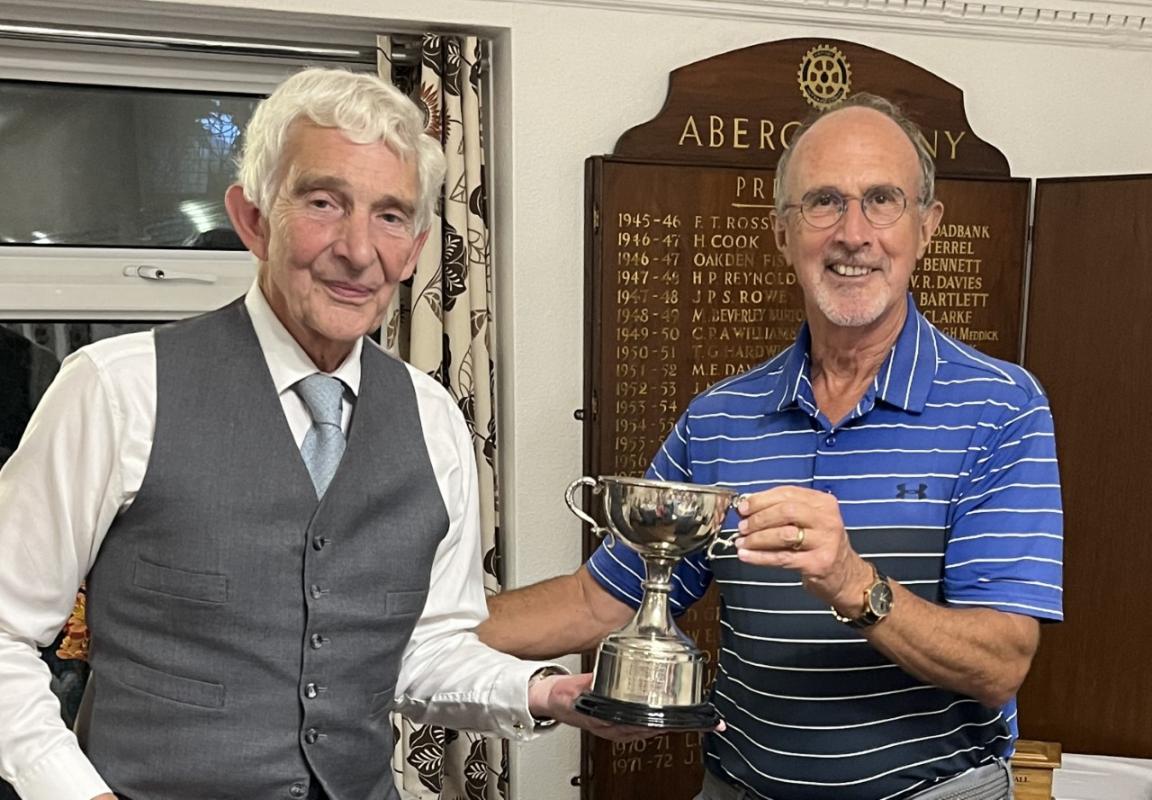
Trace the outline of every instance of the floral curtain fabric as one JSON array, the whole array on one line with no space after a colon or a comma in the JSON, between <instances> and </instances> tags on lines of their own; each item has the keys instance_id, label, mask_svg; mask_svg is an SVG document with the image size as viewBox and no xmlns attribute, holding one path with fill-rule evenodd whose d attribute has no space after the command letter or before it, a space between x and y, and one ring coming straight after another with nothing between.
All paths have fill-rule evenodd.
<instances>
[{"instance_id":1,"label":"floral curtain fabric","mask_svg":"<svg viewBox=\"0 0 1152 800\"><path fill-rule=\"evenodd\" d=\"M427 35L420 38L418 64L409 69L390 60L398 42L389 37L379 37L380 75L408 91L425 111L428 134L442 142L448 165L441 207L413 278L396 295L381 334L383 346L439 380L455 398L472 433L479 478L486 590L499 591L497 564L498 488L496 466L496 428L492 275L489 242L481 109L484 41L472 36ZM499 740L412 723L394 715L393 722L397 745L392 760L400 792L413 800L502 800L507 794L507 746Z\"/></svg>"}]
</instances>

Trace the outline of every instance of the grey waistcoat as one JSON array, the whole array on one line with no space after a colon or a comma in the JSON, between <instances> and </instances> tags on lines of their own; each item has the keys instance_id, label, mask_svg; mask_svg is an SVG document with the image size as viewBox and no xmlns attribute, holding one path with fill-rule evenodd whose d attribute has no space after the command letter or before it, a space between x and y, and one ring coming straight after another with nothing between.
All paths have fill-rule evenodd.
<instances>
[{"instance_id":1,"label":"grey waistcoat","mask_svg":"<svg viewBox=\"0 0 1152 800\"><path fill-rule=\"evenodd\" d=\"M427 595L431 564L449 521L425 445L414 388L404 365L365 343L361 385L342 463L320 504L291 434L245 308L239 300L217 312L156 329L157 413L155 436L146 475L134 504L112 525L88 580L92 672L77 729L87 755L115 791L137 800L301 800L317 780L333 800L384 800L396 797L390 765L393 737L389 718L401 657Z\"/></svg>"}]
</instances>

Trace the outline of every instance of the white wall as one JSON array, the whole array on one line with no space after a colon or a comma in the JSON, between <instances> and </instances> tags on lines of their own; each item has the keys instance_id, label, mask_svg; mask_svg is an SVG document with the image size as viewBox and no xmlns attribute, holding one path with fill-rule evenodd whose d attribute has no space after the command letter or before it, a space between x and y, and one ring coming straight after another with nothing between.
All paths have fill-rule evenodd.
<instances>
[{"instance_id":1,"label":"white wall","mask_svg":"<svg viewBox=\"0 0 1152 800\"><path fill-rule=\"evenodd\" d=\"M1152 20L1141 20L1147 3L1034 0L1040 9L1015 9L958 0L926 0L916 3L851 0L702 0L546 2L511 0L339 0L329 13L311 20L333 28L386 29L396 22L443 28L487 28L496 38L495 222L499 297L504 531L511 540L507 572L512 585L523 585L576 567L580 560L580 527L561 502L565 486L582 472L581 429L571 414L582 402L583 162L587 156L609 153L621 132L654 116L663 103L670 69L745 45L798 36L828 36L878 47L932 71L965 90L972 130L1004 151L1015 175L1026 176L1152 172L1152 80ZM512 775L518 800L565 800L579 796L568 781L579 772L577 736L563 732L517 750ZM194 24L180 18L191 8L202 26L205 5L220 19L306 14L321 6L313 0L201 0L195 7L166 0L136 0L131 8L173 27Z\"/></svg>"}]
</instances>

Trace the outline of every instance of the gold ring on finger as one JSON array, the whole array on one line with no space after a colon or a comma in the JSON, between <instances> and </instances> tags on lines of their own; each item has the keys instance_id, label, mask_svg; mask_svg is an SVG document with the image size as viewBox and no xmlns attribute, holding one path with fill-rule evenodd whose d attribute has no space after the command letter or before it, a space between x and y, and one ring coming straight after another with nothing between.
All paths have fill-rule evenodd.
<instances>
[{"instance_id":1,"label":"gold ring on finger","mask_svg":"<svg viewBox=\"0 0 1152 800\"><path fill-rule=\"evenodd\" d=\"M797 551L801 550L806 537L806 533L804 528L798 525L797 526L797 537L791 546L791 550Z\"/></svg>"}]
</instances>

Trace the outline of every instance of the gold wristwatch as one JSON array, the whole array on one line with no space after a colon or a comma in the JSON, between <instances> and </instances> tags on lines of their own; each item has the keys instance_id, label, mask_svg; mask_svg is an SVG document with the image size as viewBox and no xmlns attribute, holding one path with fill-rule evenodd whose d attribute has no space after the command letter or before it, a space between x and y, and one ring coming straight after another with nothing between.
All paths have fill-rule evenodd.
<instances>
[{"instance_id":1,"label":"gold wristwatch","mask_svg":"<svg viewBox=\"0 0 1152 800\"><path fill-rule=\"evenodd\" d=\"M860 616L855 618L847 617L839 613L835 607L831 607L832 614L840 622L857 629L868 628L880 622L890 613L893 603L893 593L887 577L873 563L874 579L864 592L863 612Z\"/></svg>"}]
</instances>

